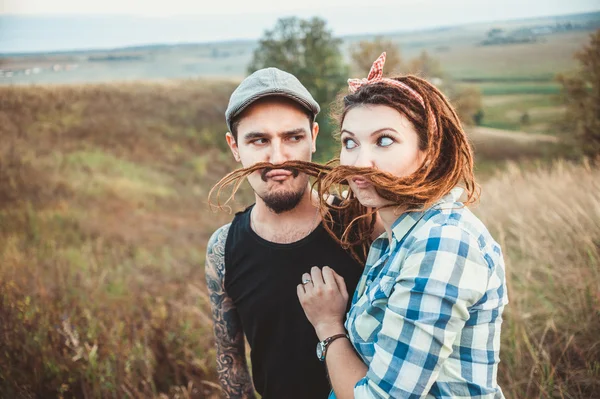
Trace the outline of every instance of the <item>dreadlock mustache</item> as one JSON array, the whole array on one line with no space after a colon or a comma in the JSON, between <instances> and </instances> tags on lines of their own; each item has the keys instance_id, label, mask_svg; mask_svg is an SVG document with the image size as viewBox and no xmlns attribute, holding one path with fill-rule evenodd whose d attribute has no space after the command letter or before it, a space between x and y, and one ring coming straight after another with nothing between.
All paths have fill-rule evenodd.
<instances>
[{"instance_id":1,"label":"dreadlock mustache","mask_svg":"<svg viewBox=\"0 0 600 399\"><path fill-rule=\"evenodd\" d=\"M259 162L247 168L240 168L229 173L213 186L208 195L209 204L212 208L221 210L226 209L231 210L229 204L235 200L235 195L246 177L257 171L261 171L261 179L266 182L266 175L270 170L277 169L283 169L291 171L294 177L298 177L299 173L303 173L319 180L322 176L331 171L332 167L328 163L324 165L303 161L289 161L277 165L267 162ZM221 199L223 195L228 195L222 203Z\"/></svg>"},{"instance_id":2,"label":"dreadlock mustache","mask_svg":"<svg viewBox=\"0 0 600 399\"><path fill-rule=\"evenodd\" d=\"M213 186L208 195L210 206L218 209L222 209L235 199L235 195L246 177L257 171L261 171L261 179L266 182L266 174L273 169L282 169L291 171L296 178L301 172L315 179L312 188L317 190L321 197L326 197L332 194L340 194L339 186L348 186L350 178L359 176L368 179L373 185L378 194L383 198L399 205L406 205L410 203L421 205L426 202L430 191L425 187L420 187L416 185L424 179L420 176L403 178L372 168L335 165L340 161L336 159L324 164L302 161L289 161L277 165L267 162L257 163L247 168L240 168L229 173ZM229 193L224 202L221 202L222 195L228 191ZM334 208L344 209L343 205Z\"/></svg>"},{"instance_id":3,"label":"dreadlock mustache","mask_svg":"<svg viewBox=\"0 0 600 399\"><path fill-rule=\"evenodd\" d=\"M391 202L390 206L400 206L404 209L420 208L436 200L448 191L440 193L440 188L449 190L453 187L441 187L437 184L429 185L423 184L431 168L422 168L412 175L400 178L394 175L372 168L337 165L340 161L336 159L324 164L301 161L289 161L277 165L267 162L258 163L246 168L237 169L223 177L209 192L209 205L214 209L226 209L231 212L230 203L235 200L235 195L245 178L256 171L260 171L263 177L271 169L284 169L293 171L295 175L302 173L314 178L312 189L317 191L320 202L319 206L326 230L341 246L349 250L356 259L364 263L372 240L372 234L375 227L376 213L378 209L364 207L358 200L352 191L348 190L347 195L342 195L343 190L348 184L350 178L359 176L369 180L381 197ZM331 214L330 209L338 210L340 226L335 226ZM333 194L342 201L336 204L326 200ZM224 195L226 200L221 200Z\"/></svg>"}]
</instances>

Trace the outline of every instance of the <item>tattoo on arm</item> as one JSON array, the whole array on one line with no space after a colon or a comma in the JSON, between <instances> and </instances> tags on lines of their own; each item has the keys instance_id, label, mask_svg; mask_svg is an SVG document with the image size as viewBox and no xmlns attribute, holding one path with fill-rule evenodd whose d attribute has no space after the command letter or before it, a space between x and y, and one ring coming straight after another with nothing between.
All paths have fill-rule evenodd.
<instances>
[{"instance_id":1,"label":"tattoo on arm","mask_svg":"<svg viewBox=\"0 0 600 399\"><path fill-rule=\"evenodd\" d=\"M224 287L224 276L225 270L224 257L225 245L230 225L226 225L217 230L210 239L207 248L205 271L208 290L210 298L216 343L217 370L220 383L224 391L226 398L245 399L255 399L254 389L246 361L244 337L240 319L236 309L231 299L226 293Z\"/></svg>"}]
</instances>

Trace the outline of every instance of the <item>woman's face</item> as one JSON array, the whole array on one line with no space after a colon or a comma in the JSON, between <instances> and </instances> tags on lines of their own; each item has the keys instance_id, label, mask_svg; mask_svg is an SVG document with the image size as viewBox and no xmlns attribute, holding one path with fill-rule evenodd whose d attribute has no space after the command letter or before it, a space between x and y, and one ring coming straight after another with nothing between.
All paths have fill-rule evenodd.
<instances>
[{"instance_id":1,"label":"woman's face","mask_svg":"<svg viewBox=\"0 0 600 399\"><path fill-rule=\"evenodd\" d=\"M341 165L375 168L399 177L405 177L415 172L421 165L425 156L425 152L419 149L419 140L417 132L411 122L402 114L390 107L383 105L366 105L356 107L347 112L342 125L341 135L342 147L340 157ZM391 203L380 197L369 180L358 176L350 179L349 183L350 187L362 205L369 207L380 207Z\"/></svg>"}]
</instances>

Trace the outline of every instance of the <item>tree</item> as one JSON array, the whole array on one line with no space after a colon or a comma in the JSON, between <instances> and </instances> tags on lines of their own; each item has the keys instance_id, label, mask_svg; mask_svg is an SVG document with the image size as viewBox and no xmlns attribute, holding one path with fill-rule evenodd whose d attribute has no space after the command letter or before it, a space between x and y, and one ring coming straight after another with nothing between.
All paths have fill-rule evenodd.
<instances>
[{"instance_id":1,"label":"tree","mask_svg":"<svg viewBox=\"0 0 600 399\"><path fill-rule=\"evenodd\" d=\"M344 63L340 49L341 39L334 38L332 32L326 26L326 21L316 17L308 20L291 17L279 19L274 29L265 32L253 54L253 58L248 69L249 74L264 67L276 67L296 76L309 91L321 106L321 112L317 117L320 127L320 133L318 137L318 159L325 160L338 155L339 149L332 135L333 127L328 121L329 105L335 98L338 92L347 85L348 73L348 67Z\"/></svg>"},{"instance_id":2,"label":"tree","mask_svg":"<svg viewBox=\"0 0 600 399\"><path fill-rule=\"evenodd\" d=\"M431 57L427 51L422 51L420 55L409 62L406 71L408 73L416 75L428 80L437 85L439 83L435 83L435 80L444 78L444 75L439 60L433 57Z\"/></svg>"},{"instance_id":3,"label":"tree","mask_svg":"<svg viewBox=\"0 0 600 399\"><path fill-rule=\"evenodd\" d=\"M384 72L385 75L391 75L397 73L403 69L402 59L401 55L400 48L389 39L385 39L381 36L377 36L374 40L370 41L364 40L359 42L357 46L351 50L351 57L357 77L366 77L370 70L373 62L380 56L382 52L386 52L386 60Z\"/></svg>"},{"instance_id":4,"label":"tree","mask_svg":"<svg viewBox=\"0 0 600 399\"><path fill-rule=\"evenodd\" d=\"M576 75L571 76L559 75L557 78L562 85L562 95L567 108L564 123L565 129L569 139L583 155L595 158L600 156L600 30L590 36L590 43L574 56L580 61L579 69Z\"/></svg>"},{"instance_id":5,"label":"tree","mask_svg":"<svg viewBox=\"0 0 600 399\"><path fill-rule=\"evenodd\" d=\"M477 110L477 111L473 116L473 120L475 124L475 125L480 126L482 125L485 114L483 110L481 108Z\"/></svg>"},{"instance_id":6,"label":"tree","mask_svg":"<svg viewBox=\"0 0 600 399\"><path fill-rule=\"evenodd\" d=\"M481 93L478 87L460 87L456 85L450 80L446 79L440 88L448 98L450 102L454 107L459 117L463 124L468 125L481 124L483 116Z\"/></svg>"},{"instance_id":7,"label":"tree","mask_svg":"<svg viewBox=\"0 0 600 399\"><path fill-rule=\"evenodd\" d=\"M503 36L504 34L504 30L499 28L491 28L487 33L487 35L489 39L496 39Z\"/></svg>"}]
</instances>

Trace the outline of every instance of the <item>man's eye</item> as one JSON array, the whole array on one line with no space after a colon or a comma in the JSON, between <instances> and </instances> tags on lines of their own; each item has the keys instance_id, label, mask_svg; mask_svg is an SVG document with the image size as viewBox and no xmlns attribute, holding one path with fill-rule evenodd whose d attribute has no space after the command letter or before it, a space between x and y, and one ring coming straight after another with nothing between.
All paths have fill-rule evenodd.
<instances>
[{"instance_id":1,"label":"man's eye","mask_svg":"<svg viewBox=\"0 0 600 399\"><path fill-rule=\"evenodd\" d=\"M391 138L387 136L380 136L377 141L377 145L383 147L387 147L394 143L394 140Z\"/></svg>"},{"instance_id":2,"label":"man's eye","mask_svg":"<svg viewBox=\"0 0 600 399\"><path fill-rule=\"evenodd\" d=\"M356 147L358 147L357 146L356 142L353 139L347 138L343 140L343 144L346 149L352 149Z\"/></svg>"},{"instance_id":3,"label":"man's eye","mask_svg":"<svg viewBox=\"0 0 600 399\"><path fill-rule=\"evenodd\" d=\"M303 136L297 135L299 136L291 136L290 139L292 141L298 141L302 140Z\"/></svg>"},{"instance_id":4,"label":"man's eye","mask_svg":"<svg viewBox=\"0 0 600 399\"><path fill-rule=\"evenodd\" d=\"M261 138L260 139L256 139L252 141L251 140L251 144L265 144L267 141L267 139Z\"/></svg>"}]
</instances>

